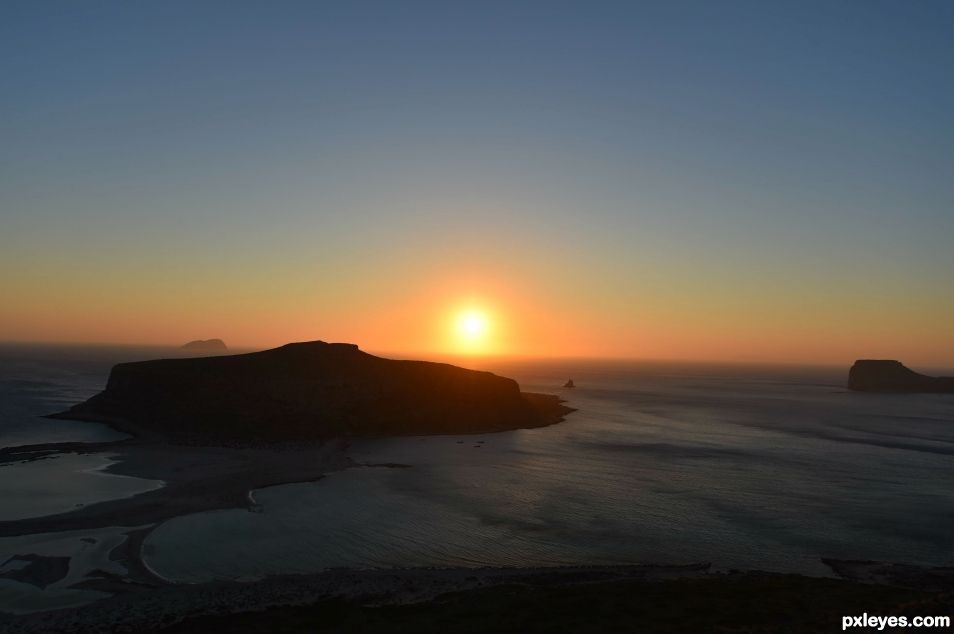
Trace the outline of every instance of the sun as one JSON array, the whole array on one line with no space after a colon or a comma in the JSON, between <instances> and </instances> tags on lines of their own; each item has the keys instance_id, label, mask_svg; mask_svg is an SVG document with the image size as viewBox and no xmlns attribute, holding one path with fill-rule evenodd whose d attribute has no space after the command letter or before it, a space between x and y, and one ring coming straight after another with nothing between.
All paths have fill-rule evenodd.
<instances>
[{"instance_id":1,"label":"sun","mask_svg":"<svg viewBox=\"0 0 954 634\"><path fill-rule=\"evenodd\" d=\"M451 306L442 317L444 327L446 351L469 356L476 355L485 355L499 352L502 323L498 312L485 303L470 301Z\"/></svg>"},{"instance_id":2,"label":"sun","mask_svg":"<svg viewBox=\"0 0 954 634\"><path fill-rule=\"evenodd\" d=\"M477 310L468 310L459 315L457 321L457 330L459 335L466 341L470 343L476 343L485 338L488 330L488 320L486 314Z\"/></svg>"}]
</instances>

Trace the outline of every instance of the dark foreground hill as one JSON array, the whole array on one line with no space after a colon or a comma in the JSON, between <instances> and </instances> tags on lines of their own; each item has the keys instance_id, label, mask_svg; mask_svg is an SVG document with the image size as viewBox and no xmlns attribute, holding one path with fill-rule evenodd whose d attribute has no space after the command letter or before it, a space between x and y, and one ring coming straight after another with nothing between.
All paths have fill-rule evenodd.
<instances>
[{"instance_id":1,"label":"dark foreground hill","mask_svg":"<svg viewBox=\"0 0 954 634\"><path fill-rule=\"evenodd\" d=\"M898 361L894 360L857 360L849 371L849 388L856 391L877 392L889 392L954 393L954 377L932 377L920 374L911 370Z\"/></svg>"},{"instance_id":2,"label":"dark foreground hill","mask_svg":"<svg viewBox=\"0 0 954 634\"><path fill-rule=\"evenodd\" d=\"M886 619L906 619L909 628L916 617L949 617L954 611L952 594L849 582L844 580L763 573L742 573L733 575L651 582L628 580L569 584L558 581L503 585L446 594L432 600L411 605L369 605L354 601L327 600L309 605L283 606L257 612L197 617L166 627L157 626L152 634L200 634L241 632L247 634L402 633L425 634L509 633L518 634L603 634L608 632L652 634L727 632L764 634L838 632L845 630L845 619L869 614ZM859 632L878 632L878 625L854 629ZM883 631L906 631L886 626Z\"/></svg>"},{"instance_id":3,"label":"dark foreground hill","mask_svg":"<svg viewBox=\"0 0 954 634\"><path fill-rule=\"evenodd\" d=\"M118 364L112 369L105 391L53 417L103 422L135 435L185 444L241 445L262 442L291 442L349 435L353 436L482 433L541 426L557 422L571 409L562 406L556 396L520 393L518 384L511 379L441 363L391 360L367 354L354 345L320 342L292 343L278 348L249 354L185 359L168 359Z\"/></svg>"}]
</instances>

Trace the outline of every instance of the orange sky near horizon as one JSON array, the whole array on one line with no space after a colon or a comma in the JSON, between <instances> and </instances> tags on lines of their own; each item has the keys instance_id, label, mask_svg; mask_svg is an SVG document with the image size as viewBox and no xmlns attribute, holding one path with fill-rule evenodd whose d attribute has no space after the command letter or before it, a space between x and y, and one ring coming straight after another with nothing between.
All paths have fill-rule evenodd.
<instances>
[{"instance_id":1,"label":"orange sky near horizon","mask_svg":"<svg viewBox=\"0 0 954 634\"><path fill-rule=\"evenodd\" d=\"M656 291L636 280L613 279L609 270L597 285L572 272L554 276L524 265L521 276L493 275L489 268L480 273L471 269L428 277L421 271L412 271L430 283L396 284L395 280L413 280L397 271L385 277L354 275L333 286L312 274L261 281L262 287L204 278L197 272L190 284L174 285L130 285L122 275L91 283L67 273L42 285L22 282L18 288L6 277L7 296L16 298L0 307L0 340L177 345L195 338L221 337L233 348L268 348L291 341L317 340L355 342L364 350L407 357L487 355L502 356L631 358L847 364L856 358L896 358L921 367L954 367L954 341L944 314L905 304L886 306L877 297L816 295L810 298L791 292L735 297L706 288L707 278L683 280L682 287ZM468 310L486 318L486 332L475 341L461 335L459 321Z\"/></svg>"}]
</instances>

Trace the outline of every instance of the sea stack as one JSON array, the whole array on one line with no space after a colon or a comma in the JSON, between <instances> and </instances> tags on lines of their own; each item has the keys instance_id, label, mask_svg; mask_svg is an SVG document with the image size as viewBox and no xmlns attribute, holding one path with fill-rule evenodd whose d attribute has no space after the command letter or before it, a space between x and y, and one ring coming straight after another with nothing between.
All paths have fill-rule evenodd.
<instances>
[{"instance_id":1,"label":"sea stack","mask_svg":"<svg viewBox=\"0 0 954 634\"><path fill-rule=\"evenodd\" d=\"M557 422L569 411L556 396L522 393L515 380L442 363L392 360L369 355L352 344L316 342L290 344L266 351L237 355L168 359L118 364L112 368L105 391L53 417L105 422L118 429L142 437L184 444L231 445L314 440L338 436L366 436L482 433L541 426Z\"/></svg>"},{"instance_id":2,"label":"sea stack","mask_svg":"<svg viewBox=\"0 0 954 634\"><path fill-rule=\"evenodd\" d=\"M849 372L849 389L856 391L871 392L915 393L954 393L954 377L932 377L920 374L911 370L896 360L856 360Z\"/></svg>"}]
</instances>

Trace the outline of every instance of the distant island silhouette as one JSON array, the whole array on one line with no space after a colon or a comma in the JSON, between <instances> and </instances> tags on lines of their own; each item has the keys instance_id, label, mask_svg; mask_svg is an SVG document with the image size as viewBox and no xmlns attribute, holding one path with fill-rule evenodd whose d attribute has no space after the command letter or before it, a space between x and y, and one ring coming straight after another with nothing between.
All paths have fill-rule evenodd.
<instances>
[{"instance_id":1,"label":"distant island silhouette","mask_svg":"<svg viewBox=\"0 0 954 634\"><path fill-rule=\"evenodd\" d=\"M105 391L52 417L104 422L132 435L183 444L228 446L278 442L303 441L344 436L365 436L482 433L543 426L557 422L572 409L563 406L558 396L522 393L515 380L442 363L391 360L364 353L355 344L315 342L292 343L272 350L236 355L157 360L118 364L112 368Z\"/></svg>"},{"instance_id":2,"label":"distant island silhouette","mask_svg":"<svg viewBox=\"0 0 954 634\"><path fill-rule=\"evenodd\" d=\"M226 352L228 349L224 341L217 338L211 338L213 339L201 340L194 340L182 345L181 348L187 350L201 351L218 352Z\"/></svg>"},{"instance_id":3,"label":"distant island silhouette","mask_svg":"<svg viewBox=\"0 0 954 634\"><path fill-rule=\"evenodd\" d=\"M918 393L954 393L954 377L931 377L915 372L896 360L856 360L849 372L849 389L856 391L869 392Z\"/></svg>"}]
</instances>

